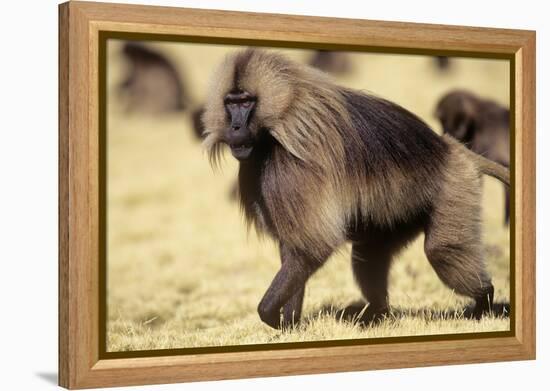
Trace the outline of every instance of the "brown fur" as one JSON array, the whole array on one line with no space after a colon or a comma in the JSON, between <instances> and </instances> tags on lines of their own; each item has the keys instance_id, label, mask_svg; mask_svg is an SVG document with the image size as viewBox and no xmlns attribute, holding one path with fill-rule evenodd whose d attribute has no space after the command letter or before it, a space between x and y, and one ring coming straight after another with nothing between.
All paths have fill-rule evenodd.
<instances>
[{"instance_id":1,"label":"brown fur","mask_svg":"<svg viewBox=\"0 0 550 391\"><path fill-rule=\"evenodd\" d=\"M493 288L484 267L480 238L480 174L487 173L506 179L507 172L482 158L471 159L472 153L450 137L439 137L414 115L391 102L336 85L322 73L270 52L249 50L229 55L215 73L203 118L207 135L204 143L214 163L218 163L229 122L223 99L231 91L245 91L257 98L257 105L249 126L257 141L254 158L240 164L239 175L240 200L247 220L261 232L267 232L280 243L282 266L259 306L260 318L275 328L299 319L304 286L308 278L346 239L353 242L352 262L356 278L370 305L365 317L366 322L375 319L388 310L387 276L392 256L424 230L426 254L440 278L456 292L476 299L476 317L488 308L487 300L491 301ZM279 312L282 308L284 319L280 324Z\"/></svg>"}]
</instances>

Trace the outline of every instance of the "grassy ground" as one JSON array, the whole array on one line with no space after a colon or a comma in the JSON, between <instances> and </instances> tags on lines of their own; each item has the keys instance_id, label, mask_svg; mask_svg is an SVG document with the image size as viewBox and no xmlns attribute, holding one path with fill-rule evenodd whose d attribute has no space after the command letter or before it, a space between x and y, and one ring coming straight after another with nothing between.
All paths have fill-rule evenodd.
<instances>
[{"instance_id":1,"label":"grassy ground","mask_svg":"<svg viewBox=\"0 0 550 391\"><path fill-rule=\"evenodd\" d=\"M284 332L273 330L261 323L256 311L256 306L279 267L277 248L268 240L259 241L253 232L247 233L237 206L228 196L238 167L229 155L222 173L213 173L197 141L193 139L187 113L155 118L127 114L121 111L113 95L109 102L108 137L108 351L114 351L303 341L509 330L509 318L501 316L484 317L480 322L467 319L461 314L469 301L456 295L440 282L423 254L421 237L397 257L393 265L390 278L390 301L396 312L377 327L363 328L353 322L341 321L336 311L362 299L352 277L347 246L309 281L306 291L304 313L305 320L298 329ZM353 75L337 80L346 85L366 89L403 105L419 115L435 128L439 128L432 115L434 105L439 96L450 88L461 86L506 103L508 99L508 66L498 61L458 60L448 74L437 74L429 57L362 55L355 60ZM484 185L484 206L483 215L487 262L496 289L495 300L502 302L509 301L509 229L503 226L503 189L497 181L486 179ZM171 54L186 71L193 96L200 101L211 69L228 49L182 48L166 44L159 47ZM109 81L110 92L121 72L116 42L110 49ZM294 58L303 59L304 53L292 52Z\"/></svg>"}]
</instances>

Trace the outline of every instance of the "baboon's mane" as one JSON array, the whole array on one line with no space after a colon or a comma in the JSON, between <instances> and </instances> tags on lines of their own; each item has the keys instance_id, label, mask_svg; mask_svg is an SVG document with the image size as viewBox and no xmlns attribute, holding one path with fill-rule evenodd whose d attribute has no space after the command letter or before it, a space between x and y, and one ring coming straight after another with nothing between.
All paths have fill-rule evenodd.
<instances>
[{"instance_id":1,"label":"baboon's mane","mask_svg":"<svg viewBox=\"0 0 550 391\"><path fill-rule=\"evenodd\" d=\"M411 215L428 210L438 190L448 145L415 115L392 103L365 93L336 85L324 74L312 68L293 62L282 56L271 52L251 49L228 56L218 69L213 79L203 119L207 136L204 143L212 161L216 164L221 154L223 132L228 125L222 99L232 89L244 90L258 97L254 118L272 141L257 160L240 166L239 180L242 207L249 222L298 248L314 248L320 257L343 242L356 219L390 229L398 223L416 217Z\"/></svg>"}]
</instances>

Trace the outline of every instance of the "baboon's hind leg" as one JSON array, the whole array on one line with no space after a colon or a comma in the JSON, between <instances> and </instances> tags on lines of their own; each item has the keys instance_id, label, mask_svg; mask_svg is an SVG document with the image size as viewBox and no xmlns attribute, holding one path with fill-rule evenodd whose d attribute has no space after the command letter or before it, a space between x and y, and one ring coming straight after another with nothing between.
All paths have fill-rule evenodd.
<instances>
[{"instance_id":1,"label":"baboon's hind leg","mask_svg":"<svg viewBox=\"0 0 550 391\"><path fill-rule=\"evenodd\" d=\"M467 196L460 197L449 200L444 192L436 205L425 230L425 252L429 261L439 277L447 286L459 294L473 298L476 302L473 315L476 319L481 318L482 314L492 309L494 289L484 264L479 215L479 195L473 192Z\"/></svg>"},{"instance_id":2,"label":"baboon's hind leg","mask_svg":"<svg viewBox=\"0 0 550 391\"><path fill-rule=\"evenodd\" d=\"M391 251L387 250L375 245L370 246L366 243L355 243L352 247L352 267L354 275L363 295L369 304L366 311L361 320L366 323L371 323L381 318L389 312L388 289L388 276L391 259Z\"/></svg>"}]
</instances>

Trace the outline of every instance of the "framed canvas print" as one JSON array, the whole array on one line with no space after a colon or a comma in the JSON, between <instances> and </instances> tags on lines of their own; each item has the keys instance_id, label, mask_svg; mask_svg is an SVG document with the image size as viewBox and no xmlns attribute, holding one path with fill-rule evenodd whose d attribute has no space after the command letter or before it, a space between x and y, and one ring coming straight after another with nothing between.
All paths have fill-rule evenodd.
<instances>
[{"instance_id":1,"label":"framed canvas print","mask_svg":"<svg viewBox=\"0 0 550 391\"><path fill-rule=\"evenodd\" d=\"M84 388L529 359L535 358L535 32L528 31L80 2L59 5L60 90L59 115L60 176L59 241L60 304L59 381L66 388Z\"/></svg>"}]
</instances>

